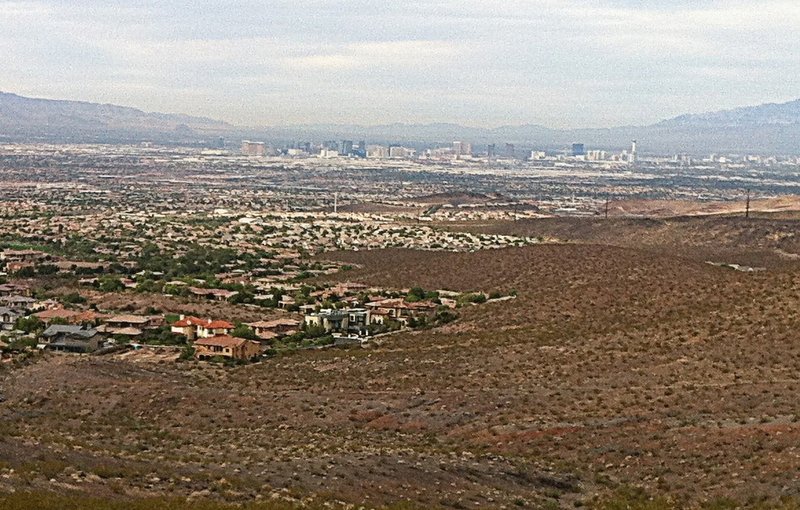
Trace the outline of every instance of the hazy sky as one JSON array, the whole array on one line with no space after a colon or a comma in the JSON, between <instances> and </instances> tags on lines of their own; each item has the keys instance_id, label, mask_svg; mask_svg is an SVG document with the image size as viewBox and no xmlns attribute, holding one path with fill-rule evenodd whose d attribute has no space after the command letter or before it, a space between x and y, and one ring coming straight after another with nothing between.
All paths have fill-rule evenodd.
<instances>
[{"instance_id":1,"label":"hazy sky","mask_svg":"<svg viewBox=\"0 0 800 510\"><path fill-rule=\"evenodd\" d=\"M171 1L97 0L0 1L0 90L35 96L117 103L147 110L205 115L244 125L318 123L456 122L477 126L534 123L555 127L603 126L648 123L683 113L800 98L800 6L797 0L738 1L688 0L501 0L357 0Z\"/></svg>"}]
</instances>

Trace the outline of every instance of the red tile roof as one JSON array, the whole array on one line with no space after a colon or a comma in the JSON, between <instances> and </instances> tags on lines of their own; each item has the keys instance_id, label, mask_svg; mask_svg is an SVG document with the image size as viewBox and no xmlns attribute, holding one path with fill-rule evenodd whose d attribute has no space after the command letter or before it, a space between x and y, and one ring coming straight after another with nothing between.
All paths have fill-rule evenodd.
<instances>
[{"instance_id":1,"label":"red tile roof","mask_svg":"<svg viewBox=\"0 0 800 510\"><path fill-rule=\"evenodd\" d=\"M213 321L209 321L204 324L202 324L205 328L210 329L234 329L234 325L226 321L220 320Z\"/></svg>"},{"instance_id":2,"label":"red tile roof","mask_svg":"<svg viewBox=\"0 0 800 510\"><path fill-rule=\"evenodd\" d=\"M45 320L59 318L65 319L69 319L79 315L79 312L63 309L51 309L35 313L34 315L40 319Z\"/></svg>"}]
</instances>

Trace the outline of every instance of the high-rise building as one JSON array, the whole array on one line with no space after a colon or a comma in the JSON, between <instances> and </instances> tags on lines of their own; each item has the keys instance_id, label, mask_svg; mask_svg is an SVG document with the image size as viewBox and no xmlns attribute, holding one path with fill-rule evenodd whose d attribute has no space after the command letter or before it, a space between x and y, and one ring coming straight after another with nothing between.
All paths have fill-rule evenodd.
<instances>
[{"instance_id":1,"label":"high-rise building","mask_svg":"<svg viewBox=\"0 0 800 510\"><path fill-rule=\"evenodd\" d=\"M637 162L637 141L633 139L632 143L631 150L628 161L629 163L634 164Z\"/></svg>"},{"instance_id":2,"label":"high-rise building","mask_svg":"<svg viewBox=\"0 0 800 510\"><path fill-rule=\"evenodd\" d=\"M385 159L389 157L389 150L387 147L379 145L371 145L366 148L366 157L372 159Z\"/></svg>"},{"instance_id":3,"label":"high-rise building","mask_svg":"<svg viewBox=\"0 0 800 510\"><path fill-rule=\"evenodd\" d=\"M264 156L266 153L266 145L262 142L255 142L244 140L241 148L242 154L249 156Z\"/></svg>"},{"instance_id":4,"label":"high-rise building","mask_svg":"<svg viewBox=\"0 0 800 510\"><path fill-rule=\"evenodd\" d=\"M496 155L496 148L495 144L489 144L487 147L487 157L490 158L494 158Z\"/></svg>"},{"instance_id":5,"label":"high-rise building","mask_svg":"<svg viewBox=\"0 0 800 510\"><path fill-rule=\"evenodd\" d=\"M506 143L504 147L504 149L503 156L509 158L514 158L515 156L515 148L514 144L510 143Z\"/></svg>"},{"instance_id":6,"label":"high-rise building","mask_svg":"<svg viewBox=\"0 0 800 510\"><path fill-rule=\"evenodd\" d=\"M472 155L472 145L469 143L461 141L454 141L452 146L452 150L453 154L457 156L464 155Z\"/></svg>"},{"instance_id":7,"label":"high-rise building","mask_svg":"<svg viewBox=\"0 0 800 510\"><path fill-rule=\"evenodd\" d=\"M584 156L585 154L585 148L584 144L580 143L573 143L572 146L572 156Z\"/></svg>"},{"instance_id":8,"label":"high-rise building","mask_svg":"<svg viewBox=\"0 0 800 510\"><path fill-rule=\"evenodd\" d=\"M354 154L358 157L365 158L367 150L366 149L366 144L364 140L360 140L362 141L359 141L354 151Z\"/></svg>"},{"instance_id":9,"label":"high-rise building","mask_svg":"<svg viewBox=\"0 0 800 510\"><path fill-rule=\"evenodd\" d=\"M343 140L341 143L341 147L340 154L345 156L350 155L353 153L353 147L354 145L352 140Z\"/></svg>"},{"instance_id":10,"label":"high-rise building","mask_svg":"<svg viewBox=\"0 0 800 510\"><path fill-rule=\"evenodd\" d=\"M391 145L388 150L388 154L389 158L395 159L413 158L416 154L416 150L412 148L405 147L397 145Z\"/></svg>"},{"instance_id":11,"label":"high-rise building","mask_svg":"<svg viewBox=\"0 0 800 510\"><path fill-rule=\"evenodd\" d=\"M338 150L323 148L319 151L318 157L323 158L334 158L338 156L339 156L339 154Z\"/></svg>"}]
</instances>

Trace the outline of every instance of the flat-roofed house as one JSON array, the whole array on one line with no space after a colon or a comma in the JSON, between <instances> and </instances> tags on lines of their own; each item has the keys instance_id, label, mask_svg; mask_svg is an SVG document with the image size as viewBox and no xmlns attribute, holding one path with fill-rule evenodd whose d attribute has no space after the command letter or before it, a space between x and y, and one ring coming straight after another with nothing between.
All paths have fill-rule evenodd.
<instances>
[{"instance_id":1,"label":"flat-roofed house","mask_svg":"<svg viewBox=\"0 0 800 510\"><path fill-rule=\"evenodd\" d=\"M316 313L306 315L304 321L306 326L322 328L327 333L362 336L368 336L369 332L368 327L370 323L370 310L359 308L352 308L343 310L329 309L323 309Z\"/></svg>"}]
</instances>

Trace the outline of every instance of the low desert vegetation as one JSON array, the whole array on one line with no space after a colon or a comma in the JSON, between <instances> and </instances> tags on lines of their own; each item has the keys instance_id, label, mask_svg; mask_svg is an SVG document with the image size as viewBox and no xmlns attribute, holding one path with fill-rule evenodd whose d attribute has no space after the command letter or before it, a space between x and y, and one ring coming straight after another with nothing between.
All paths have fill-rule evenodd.
<instances>
[{"instance_id":1,"label":"low desert vegetation","mask_svg":"<svg viewBox=\"0 0 800 510\"><path fill-rule=\"evenodd\" d=\"M703 256L653 247L615 246L579 242L466 253L425 252L399 249L326 254L351 268L341 278L408 291L412 299L437 299L430 289L448 289L467 296L455 310L457 317L387 336L366 348L298 350L245 366L184 362L130 353L91 357L43 355L27 363L0 367L0 487L2 508L78 508L81 503L103 509L207 505L212 510L233 502L246 508L290 508L294 505L350 504L371 508L530 508L663 509L796 508L798 458L800 345L797 341L800 276L789 263L752 274L707 264ZM247 307L219 304L244 314ZM93 290L84 294L90 303L97 298Z\"/></svg>"}]
</instances>

